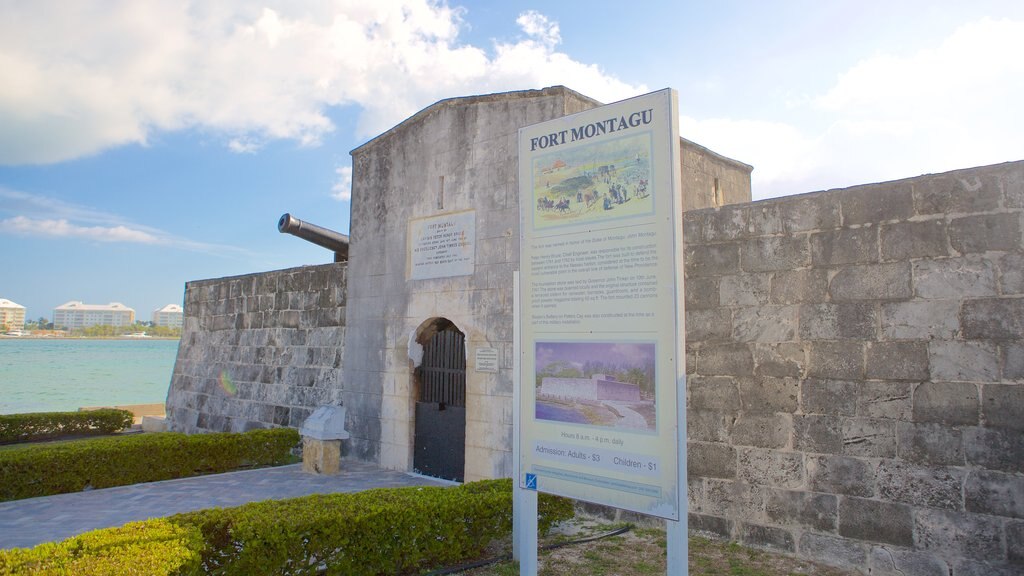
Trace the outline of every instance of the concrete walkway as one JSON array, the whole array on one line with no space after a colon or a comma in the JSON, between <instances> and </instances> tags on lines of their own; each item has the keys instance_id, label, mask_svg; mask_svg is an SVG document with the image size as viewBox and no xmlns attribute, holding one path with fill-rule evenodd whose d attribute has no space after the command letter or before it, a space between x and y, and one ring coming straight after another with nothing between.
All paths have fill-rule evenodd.
<instances>
[{"instance_id":1,"label":"concrete walkway","mask_svg":"<svg viewBox=\"0 0 1024 576\"><path fill-rule=\"evenodd\" d=\"M231 507L255 501L289 498L320 493L356 492L368 489L421 485L452 485L445 481L393 471L382 470L371 464L343 461L341 474L330 476L302 473L300 464L141 484L5 502L0 502L0 548L29 547L48 541L59 541L78 534L100 528L118 526L130 522L212 507Z\"/></svg>"}]
</instances>

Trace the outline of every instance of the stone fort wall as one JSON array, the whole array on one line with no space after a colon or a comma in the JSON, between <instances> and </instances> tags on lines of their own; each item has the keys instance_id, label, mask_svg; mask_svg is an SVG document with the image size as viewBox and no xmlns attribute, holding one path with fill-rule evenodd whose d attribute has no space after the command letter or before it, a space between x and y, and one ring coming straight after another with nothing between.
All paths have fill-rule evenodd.
<instances>
[{"instance_id":1,"label":"stone fort wall","mask_svg":"<svg viewBox=\"0 0 1024 576\"><path fill-rule=\"evenodd\" d=\"M685 213L685 237L689 502L691 526L751 545L775 549L879 574L1007 575L1024 573L1024 242L1024 161L864 186Z\"/></svg>"},{"instance_id":2,"label":"stone fort wall","mask_svg":"<svg viewBox=\"0 0 1024 576\"><path fill-rule=\"evenodd\" d=\"M186 284L183 330L166 406L171 429L185 432L236 431L279 426L299 427L316 406L340 404L342 388L342 355L344 351L347 264L339 263L282 270L258 274L190 282Z\"/></svg>"}]
</instances>

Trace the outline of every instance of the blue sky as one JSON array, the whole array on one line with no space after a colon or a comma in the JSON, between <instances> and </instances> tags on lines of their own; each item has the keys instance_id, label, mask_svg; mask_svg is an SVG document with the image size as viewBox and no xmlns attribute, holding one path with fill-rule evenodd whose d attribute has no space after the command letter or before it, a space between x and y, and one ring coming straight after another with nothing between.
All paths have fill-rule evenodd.
<instances>
[{"instance_id":1,"label":"blue sky","mask_svg":"<svg viewBox=\"0 0 1024 576\"><path fill-rule=\"evenodd\" d=\"M879 1L559 2L305 1L221 2L79 0L75 2L0 0L0 216L0 296L26 306L29 318L51 317L53 308L69 300L130 305L144 321L155 308L182 301L184 282L330 261L331 253L275 230L283 212L347 233L349 151L440 98L563 84L606 103L669 86L679 90L682 135L753 166L754 198L771 197L1024 159L1024 3L1014 0Z\"/></svg>"}]
</instances>

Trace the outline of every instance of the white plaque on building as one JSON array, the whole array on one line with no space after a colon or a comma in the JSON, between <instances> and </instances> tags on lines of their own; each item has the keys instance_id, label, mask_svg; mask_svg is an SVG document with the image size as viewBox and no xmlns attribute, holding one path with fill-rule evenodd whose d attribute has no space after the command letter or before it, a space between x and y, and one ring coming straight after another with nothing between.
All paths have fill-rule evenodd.
<instances>
[{"instance_id":1,"label":"white plaque on building","mask_svg":"<svg viewBox=\"0 0 1024 576\"><path fill-rule=\"evenodd\" d=\"M475 368L477 372L494 373L498 373L498 350L495 348L476 348L475 353Z\"/></svg>"},{"instance_id":2,"label":"white plaque on building","mask_svg":"<svg viewBox=\"0 0 1024 576\"><path fill-rule=\"evenodd\" d=\"M474 273L475 247L475 211L471 210L412 220L409 223L408 240L408 275L410 279L418 280L469 275Z\"/></svg>"}]
</instances>

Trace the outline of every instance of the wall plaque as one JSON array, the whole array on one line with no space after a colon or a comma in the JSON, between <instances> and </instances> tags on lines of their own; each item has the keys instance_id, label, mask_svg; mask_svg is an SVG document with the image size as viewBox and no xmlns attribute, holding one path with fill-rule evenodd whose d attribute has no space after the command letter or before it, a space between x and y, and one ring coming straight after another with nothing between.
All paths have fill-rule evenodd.
<instances>
[{"instance_id":1,"label":"wall plaque","mask_svg":"<svg viewBox=\"0 0 1024 576\"><path fill-rule=\"evenodd\" d=\"M473 274L475 261L475 211L471 210L430 217L410 220L408 235L408 275L410 279L418 280L468 275Z\"/></svg>"}]
</instances>

